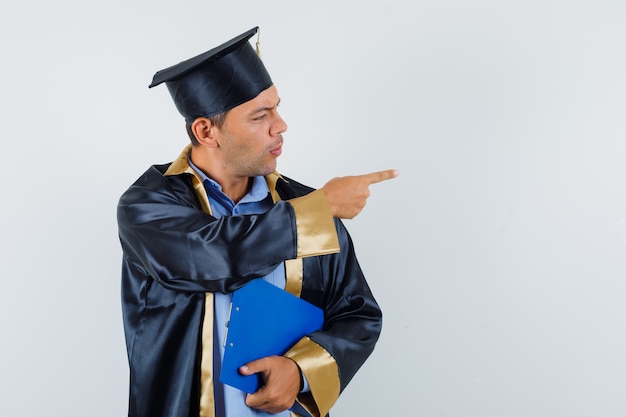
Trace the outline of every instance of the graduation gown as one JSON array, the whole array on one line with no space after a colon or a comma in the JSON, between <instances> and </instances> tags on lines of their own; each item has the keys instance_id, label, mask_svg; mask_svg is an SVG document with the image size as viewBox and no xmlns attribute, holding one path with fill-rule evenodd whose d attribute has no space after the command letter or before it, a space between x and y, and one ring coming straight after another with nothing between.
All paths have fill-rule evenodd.
<instances>
[{"instance_id":1,"label":"graduation gown","mask_svg":"<svg viewBox=\"0 0 626 417\"><path fill-rule=\"evenodd\" d=\"M266 214L212 218L204 186L187 162L188 146L174 163L150 167L120 198L117 213L120 240L123 251L122 270L122 309L130 371L129 417L214 417L213 332L213 292L229 293L274 270L281 262L285 262L286 290L323 309L325 317L323 328L300 340L285 355L296 362L307 379L311 391L299 395L297 401L298 415L325 416L356 372L373 350L381 329L382 315L359 266L350 237L341 221L332 217L328 203L321 190L315 190L275 173L266 176L275 204Z\"/></svg>"}]
</instances>

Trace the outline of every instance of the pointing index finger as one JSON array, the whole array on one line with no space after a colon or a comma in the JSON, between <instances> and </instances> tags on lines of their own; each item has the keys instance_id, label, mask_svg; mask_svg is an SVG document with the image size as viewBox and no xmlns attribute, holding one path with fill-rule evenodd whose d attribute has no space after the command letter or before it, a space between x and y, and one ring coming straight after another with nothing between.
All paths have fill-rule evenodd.
<instances>
[{"instance_id":1,"label":"pointing index finger","mask_svg":"<svg viewBox=\"0 0 626 417\"><path fill-rule=\"evenodd\" d=\"M398 170L394 169L386 170L371 173L363 175L369 184L373 184L392 179L398 176L399 174Z\"/></svg>"}]
</instances>

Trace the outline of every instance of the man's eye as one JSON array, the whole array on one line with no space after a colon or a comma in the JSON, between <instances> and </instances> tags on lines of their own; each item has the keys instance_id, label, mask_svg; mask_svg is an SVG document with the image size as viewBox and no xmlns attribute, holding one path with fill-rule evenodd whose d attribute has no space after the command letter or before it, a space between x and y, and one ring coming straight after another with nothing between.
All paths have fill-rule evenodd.
<instances>
[{"instance_id":1,"label":"man's eye","mask_svg":"<svg viewBox=\"0 0 626 417\"><path fill-rule=\"evenodd\" d=\"M262 115L256 117L252 120L259 121L257 120L262 120L267 116L266 114L262 114Z\"/></svg>"}]
</instances>

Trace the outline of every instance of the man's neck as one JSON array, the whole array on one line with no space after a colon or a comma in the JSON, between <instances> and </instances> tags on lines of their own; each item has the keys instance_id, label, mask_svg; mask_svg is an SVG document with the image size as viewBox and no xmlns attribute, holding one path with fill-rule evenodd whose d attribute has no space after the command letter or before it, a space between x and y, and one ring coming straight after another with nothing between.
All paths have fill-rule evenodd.
<instances>
[{"instance_id":1,"label":"man's neck","mask_svg":"<svg viewBox=\"0 0 626 417\"><path fill-rule=\"evenodd\" d=\"M211 175L207 174L207 175L215 180L222 188L222 192L226 195L236 204L249 192L252 182L249 177L242 178L237 181L227 181L212 177Z\"/></svg>"},{"instance_id":2,"label":"man's neck","mask_svg":"<svg viewBox=\"0 0 626 417\"><path fill-rule=\"evenodd\" d=\"M220 169L220 164L214 160L212 163L210 156L201 152L195 151L192 147L191 160L195 166L199 169L206 175L220 185L223 193L227 196L236 204L249 192L252 184L252 179L249 177L244 177L229 175L226 169Z\"/></svg>"}]
</instances>

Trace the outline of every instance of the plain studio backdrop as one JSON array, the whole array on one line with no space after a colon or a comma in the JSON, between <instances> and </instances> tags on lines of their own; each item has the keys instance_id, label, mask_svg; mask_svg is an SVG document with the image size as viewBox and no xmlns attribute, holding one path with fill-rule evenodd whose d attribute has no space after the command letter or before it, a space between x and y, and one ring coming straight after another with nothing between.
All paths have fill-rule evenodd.
<instances>
[{"instance_id":1,"label":"plain studio backdrop","mask_svg":"<svg viewBox=\"0 0 626 417\"><path fill-rule=\"evenodd\" d=\"M2 278L0 312L0 415L10 417L113 417L127 414L128 373L120 307L120 252L115 215L118 197L150 164L170 162L188 142L183 123L164 86L147 89L154 72L205 51L259 24L263 58L282 97L281 112L290 127L278 170L311 186L320 187L330 178L397 167L401 177L372 187L370 203L358 218L347 221L362 267L384 312L384 328L378 347L333 408L333 417L404 415L434 417L626 417L625 255L626 245L626 6L622 0L524 1L260 1L39 1L7 3L0 7L2 198L0 222Z\"/></svg>"}]
</instances>

